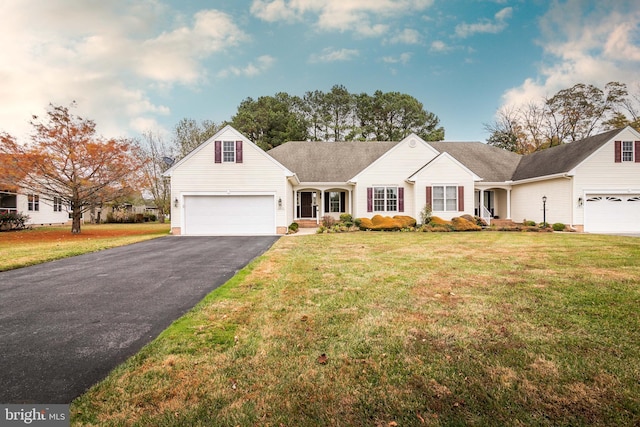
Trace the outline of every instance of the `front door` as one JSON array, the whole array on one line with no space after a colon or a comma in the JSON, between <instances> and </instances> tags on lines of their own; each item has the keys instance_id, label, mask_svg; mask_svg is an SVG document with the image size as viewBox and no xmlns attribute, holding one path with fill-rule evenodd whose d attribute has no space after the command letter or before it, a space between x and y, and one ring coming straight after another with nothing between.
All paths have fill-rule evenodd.
<instances>
[{"instance_id":1,"label":"front door","mask_svg":"<svg viewBox=\"0 0 640 427\"><path fill-rule=\"evenodd\" d=\"M316 218L315 211L315 202L316 192L300 192L300 218Z\"/></svg>"}]
</instances>

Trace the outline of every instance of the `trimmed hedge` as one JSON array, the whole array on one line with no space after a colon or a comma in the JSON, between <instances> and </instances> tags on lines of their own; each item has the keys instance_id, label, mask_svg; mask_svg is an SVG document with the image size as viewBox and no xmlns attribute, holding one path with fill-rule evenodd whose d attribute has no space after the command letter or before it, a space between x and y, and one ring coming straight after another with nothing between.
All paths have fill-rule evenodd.
<instances>
[{"instance_id":1,"label":"trimmed hedge","mask_svg":"<svg viewBox=\"0 0 640 427\"><path fill-rule=\"evenodd\" d=\"M390 230L399 230L413 227L417 224L414 218L407 216L396 216L392 217L386 216L376 215L370 219L366 218L359 218L361 230L373 230L377 231Z\"/></svg>"}]
</instances>

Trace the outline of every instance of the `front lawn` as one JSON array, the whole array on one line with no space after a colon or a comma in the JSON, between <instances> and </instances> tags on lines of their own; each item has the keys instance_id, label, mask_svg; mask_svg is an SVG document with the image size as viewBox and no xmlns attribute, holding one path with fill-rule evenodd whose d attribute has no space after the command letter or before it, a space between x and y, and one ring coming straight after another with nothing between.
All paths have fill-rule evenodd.
<instances>
[{"instance_id":1,"label":"front lawn","mask_svg":"<svg viewBox=\"0 0 640 427\"><path fill-rule=\"evenodd\" d=\"M283 237L267 252L162 334L72 405L73 425L308 426L536 425L545 426L606 425L640 425L640 240L621 237L571 234L491 233L362 233Z\"/></svg>"},{"instance_id":2,"label":"front lawn","mask_svg":"<svg viewBox=\"0 0 640 427\"><path fill-rule=\"evenodd\" d=\"M138 224L89 224L81 226L82 233L77 235L71 234L71 226L39 227L26 230L6 232L0 232L0 271L8 270L53 260L146 240L168 234L170 227L169 223L164 224L154 223L142 223Z\"/></svg>"}]
</instances>

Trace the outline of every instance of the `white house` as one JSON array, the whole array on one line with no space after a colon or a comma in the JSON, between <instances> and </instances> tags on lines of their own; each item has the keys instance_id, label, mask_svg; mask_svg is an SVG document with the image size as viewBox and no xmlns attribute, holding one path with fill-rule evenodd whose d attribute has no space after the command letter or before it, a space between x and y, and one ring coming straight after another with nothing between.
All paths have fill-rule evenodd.
<instances>
[{"instance_id":1,"label":"white house","mask_svg":"<svg viewBox=\"0 0 640 427\"><path fill-rule=\"evenodd\" d=\"M172 200L172 233L180 235L284 234L293 221L319 223L323 216L349 213L355 217L406 215L418 218L425 205L431 205L434 215L447 219L465 214L504 219L561 222L586 232L640 232L640 159L640 134L629 127L608 132L576 142L555 147L524 156L478 142L427 142L413 134L398 142L321 142L291 141L265 152L232 127L227 126L166 171L171 178Z\"/></svg>"},{"instance_id":2,"label":"white house","mask_svg":"<svg viewBox=\"0 0 640 427\"><path fill-rule=\"evenodd\" d=\"M14 190L0 190L0 212L18 212L28 216L30 218L25 223L29 225L42 225L63 224L69 222L69 214L67 208L59 197L50 197L39 194L23 194Z\"/></svg>"}]
</instances>

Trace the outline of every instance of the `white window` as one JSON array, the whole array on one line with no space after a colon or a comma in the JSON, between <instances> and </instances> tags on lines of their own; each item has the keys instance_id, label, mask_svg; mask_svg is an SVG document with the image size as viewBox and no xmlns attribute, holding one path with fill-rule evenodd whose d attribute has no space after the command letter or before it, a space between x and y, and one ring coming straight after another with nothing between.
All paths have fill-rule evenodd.
<instances>
[{"instance_id":1,"label":"white window","mask_svg":"<svg viewBox=\"0 0 640 427\"><path fill-rule=\"evenodd\" d=\"M342 192L330 192L329 195L329 212L341 213L344 212L344 209L341 202L342 198L341 196Z\"/></svg>"},{"instance_id":2,"label":"white window","mask_svg":"<svg viewBox=\"0 0 640 427\"><path fill-rule=\"evenodd\" d=\"M623 141L622 144L622 161L634 161L634 146L633 141Z\"/></svg>"},{"instance_id":3,"label":"white window","mask_svg":"<svg viewBox=\"0 0 640 427\"><path fill-rule=\"evenodd\" d=\"M54 212L61 212L62 210L62 199L59 197L54 197L53 200L53 208Z\"/></svg>"},{"instance_id":4,"label":"white window","mask_svg":"<svg viewBox=\"0 0 640 427\"><path fill-rule=\"evenodd\" d=\"M398 211L398 187L374 187L374 192L373 205L374 211L380 211L378 212L389 211Z\"/></svg>"},{"instance_id":5,"label":"white window","mask_svg":"<svg viewBox=\"0 0 640 427\"><path fill-rule=\"evenodd\" d=\"M458 211L457 186L433 186L433 203L432 205L433 211Z\"/></svg>"},{"instance_id":6,"label":"white window","mask_svg":"<svg viewBox=\"0 0 640 427\"><path fill-rule=\"evenodd\" d=\"M29 194L28 197L28 211L39 211L39 195Z\"/></svg>"},{"instance_id":7,"label":"white window","mask_svg":"<svg viewBox=\"0 0 640 427\"><path fill-rule=\"evenodd\" d=\"M231 162L231 163L235 162L235 142L233 141L223 141L223 162Z\"/></svg>"}]
</instances>

